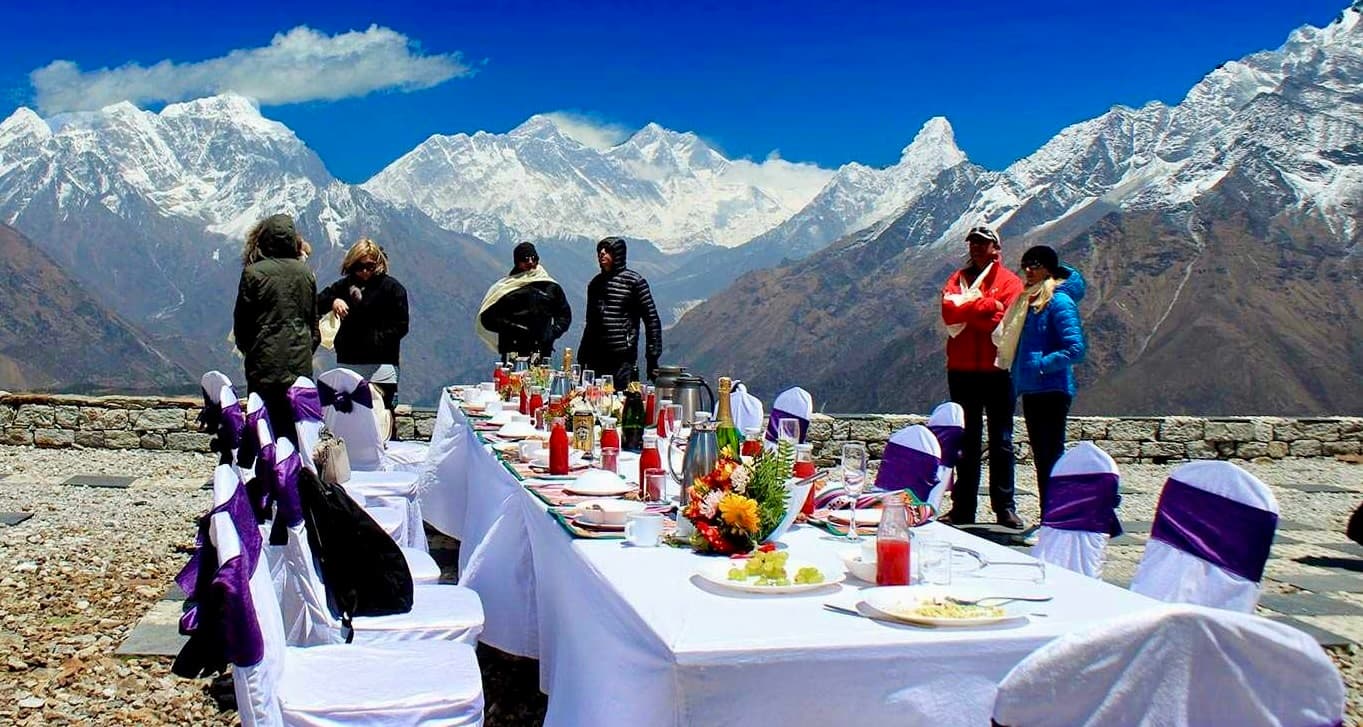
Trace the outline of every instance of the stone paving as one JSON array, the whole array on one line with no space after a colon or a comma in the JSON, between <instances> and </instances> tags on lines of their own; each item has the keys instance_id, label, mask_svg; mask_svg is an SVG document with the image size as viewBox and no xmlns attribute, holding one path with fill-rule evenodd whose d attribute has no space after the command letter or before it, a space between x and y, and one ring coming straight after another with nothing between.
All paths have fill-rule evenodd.
<instances>
[{"instance_id":1,"label":"stone paving","mask_svg":"<svg viewBox=\"0 0 1363 727\"><path fill-rule=\"evenodd\" d=\"M174 626L183 594L168 586L193 540L193 519L208 503L203 487L213 461L200 454L53 450L0 446L0 576L0 722L31 724L86 719L104 723L232 723L234 716L217 701L231 694L222 684L178 679L168 674L170 657L180 644ZM1363 548L1342 535L1346 518L1363 499L1363 466L1321 459L1288 460L1244 466L1273 487L1283 516L1267 570L1259 613L1303 629L1328 648L1349 684L1349 724L1363 724L1363 661L1358 650L1363 640ZM1127 586L1144 549L1160 485L1173 466L1123 464L1123 501L1120 513L1127 533L1110 544L1104 580ZM544 698L538 691L536 663L480 648L490 725L535 723L543 716ZM1030 467L1018 465L1018 511L1030 522L1038 515ZM432 552L450 580L454 579L458 543L433 533ZM1003 540L1012 532L981 524L970 529L985 537ZM984 496L978 510L989 512Z\"/></svg>"}]
</instances>

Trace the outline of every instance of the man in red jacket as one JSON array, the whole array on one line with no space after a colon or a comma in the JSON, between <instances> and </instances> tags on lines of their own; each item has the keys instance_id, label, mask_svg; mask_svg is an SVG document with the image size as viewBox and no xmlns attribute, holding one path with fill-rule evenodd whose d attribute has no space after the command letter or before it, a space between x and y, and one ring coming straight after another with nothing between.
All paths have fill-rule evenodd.
<instances>
[{"instance_id":1,"label":"man in red jacket","mask_svg":"<svg viewBox=\"0 0 1363 727\"><path fill-rule=\"evenodd\" d=\"M968 266L953 273L943 289L942 316L950 335L947 344L948 383L951 400L961 405L966 416L962 450L952 491L952 510L939 520L953 525L974 523L981 468L981 438L985 413L988 417L989 485L991 504L1000 525L1020 530L1025 525L1015 512L1014 483L1013 415L1016 408L1009 371L995 367L997 350L990 337L1010 304L1022 293L1022 280L1003 265L1000 255L1001 247L998 234L988 227L975 227L967 234Z\"/></svg>"}]
</instances>

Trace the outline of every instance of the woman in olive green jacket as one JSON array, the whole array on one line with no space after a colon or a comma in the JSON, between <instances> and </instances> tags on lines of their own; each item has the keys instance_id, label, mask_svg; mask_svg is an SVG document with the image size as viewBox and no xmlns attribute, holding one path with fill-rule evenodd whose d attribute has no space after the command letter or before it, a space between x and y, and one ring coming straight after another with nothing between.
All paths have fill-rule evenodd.
<instances>
[{"instance_id":1,"label":"woman in olive green jacket","mask_svg":"<svg viewBox=\"0 0 1363 727\"><path fill-rule=\"evenodd\" d=\"M278 214L263 220L248 234L243 255L243 268L234 313L234 336L237 347L244 355L247 391L259 394L264 401L275 434L295 441L294 422L286 391L298 376L313 377L312 356L321 340L316 309L316 279L310 268L300 259L302 242L289 215Z\"/></svg>"}]
</instances>

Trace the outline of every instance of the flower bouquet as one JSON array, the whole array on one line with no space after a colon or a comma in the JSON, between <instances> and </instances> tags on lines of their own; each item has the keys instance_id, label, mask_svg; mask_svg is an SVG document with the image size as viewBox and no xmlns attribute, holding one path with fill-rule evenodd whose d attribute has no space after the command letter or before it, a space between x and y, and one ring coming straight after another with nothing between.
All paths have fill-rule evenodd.
<instances>
[{"instance_id":1,"label":"flower bouquet","mask_svg":"<svg viewBox=\"0 0 1363 727\"><path fill-rule=\"evenodd\" d=\"M729 554L749 552L774 532L784 518L788 499L785 484L792 467L794 456L793 446L783 441L776 450L761 453L746 464L728 446L722 449L715 467L706 475L696 478L688 489L688 503L683 512L696 528L690 539L691 548L700 553Z\"/></svg>"}]
</instances>

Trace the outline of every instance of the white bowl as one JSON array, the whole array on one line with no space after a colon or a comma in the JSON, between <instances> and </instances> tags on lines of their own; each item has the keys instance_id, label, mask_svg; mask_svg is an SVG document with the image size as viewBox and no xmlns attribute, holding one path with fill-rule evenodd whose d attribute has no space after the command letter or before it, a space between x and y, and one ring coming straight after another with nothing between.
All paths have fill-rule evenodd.
<instances>
[{"instance_id":1,"label":"white bowl","mask_svg":"<svg viewBox=\"0 0 1363 727\"><path fill-rule=\"evenodd\" d=\"M510 410L503 410L494 414L489 420L489 424L500 426L512 423L515 412Z\"/></svg>"},{"instance_id":2,"label":"white bowl","mask_svg":"<svg viewBox=\"0 0 1363 727\"><path fill-rule=\"evenodd\" d=\"M863 559L863 553L859 550L844 550L839 554L848 572L858 579L870 583L876 583L876 563L875 559L867 560Z\"/></svg>"},{"instance_id":3,"label":"white bowl","mask_svg":"<svg viewBox=\"0 0 1363 727\"><path fill-rule=\"evenodd\" d=\"M642 512L645 508L643 502L616 499L602 498L584 501L578 504L576 511L578 519L584 520L590 524L623 526L628 515L635 512Z\"/></svg>"}]
</instances>

